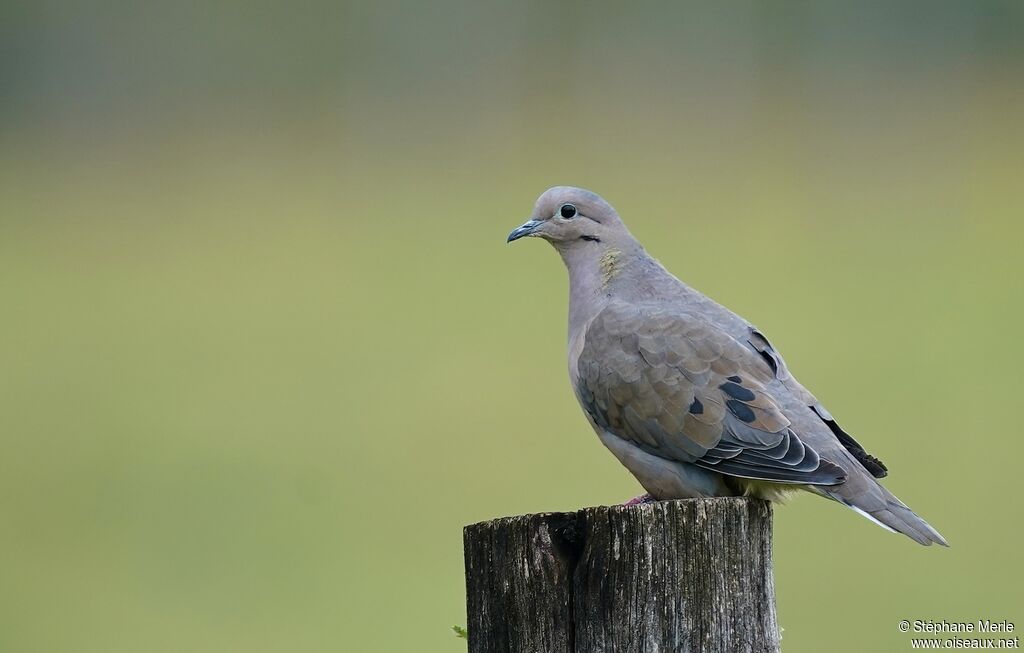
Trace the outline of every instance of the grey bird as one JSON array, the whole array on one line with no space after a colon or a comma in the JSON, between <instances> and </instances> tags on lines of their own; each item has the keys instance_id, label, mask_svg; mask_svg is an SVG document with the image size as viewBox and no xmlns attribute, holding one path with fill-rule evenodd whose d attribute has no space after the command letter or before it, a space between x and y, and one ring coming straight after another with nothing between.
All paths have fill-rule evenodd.
<instances>
[{"instance_id":1,"label":"grey bird","mask_svg":"<svg viewBox=\"0 0 1024 653\"><path fill-rule=\"evenodd\" d=\"M551 243L564 260L570 280L568 343L569 374L577 398L600 440L636 478L653 499L750 495L778 502L800 488L837 501L887 529L905 534L920 544L948 544L938 532L875 480L887 474L887 468L844 431L816 398L793 377L779 353L755 326L677 279L647 253L627 229L612 206L594 192L572 187L553 187L539 196L530 219L508 235L508 243L526 237L540 237Z\"/></svg>"}]
</instances>

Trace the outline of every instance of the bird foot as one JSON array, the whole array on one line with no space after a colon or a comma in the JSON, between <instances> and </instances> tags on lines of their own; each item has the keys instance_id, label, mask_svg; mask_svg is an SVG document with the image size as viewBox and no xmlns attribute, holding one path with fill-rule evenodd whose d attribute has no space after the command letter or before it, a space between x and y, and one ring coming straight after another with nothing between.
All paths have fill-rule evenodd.
<instances>
[{"instance_id":1,"label":"bird foot","mask_svg":"<svg viewBox=\"0 0 1024 653\"><path fill-rule=\"evenodd\" d=\"M632 506L645 504L652 503L656 502L657 500L649 494L643 494L628 501L621 505L628 506Z\"/></svg>"}]
</instances>

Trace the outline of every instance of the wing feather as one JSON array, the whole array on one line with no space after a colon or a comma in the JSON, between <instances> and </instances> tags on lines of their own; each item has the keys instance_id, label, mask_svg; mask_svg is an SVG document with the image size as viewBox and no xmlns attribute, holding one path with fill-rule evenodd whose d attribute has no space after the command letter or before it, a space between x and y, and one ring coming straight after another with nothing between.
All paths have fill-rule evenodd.
<instances>
[{"instance_id":1,"label":"wing feather","mask_svg":"<svg viewBox=\"0 0 1024 653\"><path fill-rule=\"evenodd\" d=\"M774 382L779 364L771 365L759 353L694 315L651 305L636 306L614 301L590 323L578 364L578 393L588 414L602 428L655 455L698 465L727 475L784 483L831 485L845 481L843 470L817 453L801 439L772 392L786 392L785 386Z\"/></svg>"}]
</instances>

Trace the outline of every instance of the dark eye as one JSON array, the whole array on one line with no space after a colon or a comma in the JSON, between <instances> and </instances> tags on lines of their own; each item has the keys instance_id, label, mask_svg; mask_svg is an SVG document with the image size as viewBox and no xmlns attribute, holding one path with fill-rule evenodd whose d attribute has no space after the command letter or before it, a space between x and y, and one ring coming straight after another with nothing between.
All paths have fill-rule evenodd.
<instances>
[{"instance_id":1,"label":"dark eye","mask_svg":"<svg viewBox=\"0 0 1024 653\"><path fill-rule=\"evenodd\" d=\"M577 215L577 209L572 203L568 203L564 204L560 207L560 216L566 219L571 219Z\"/></svg>"}]
</instances>

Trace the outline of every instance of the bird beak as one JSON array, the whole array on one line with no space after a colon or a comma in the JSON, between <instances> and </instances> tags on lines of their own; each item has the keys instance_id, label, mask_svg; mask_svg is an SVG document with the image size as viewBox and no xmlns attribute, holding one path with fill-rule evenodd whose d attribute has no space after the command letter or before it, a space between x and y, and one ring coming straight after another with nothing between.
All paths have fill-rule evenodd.
<instances>
[{"instance_id":1,"label":"bird beak","mask_svg":"<svg viewBox=\"0 0 1024 653\"><path fill-rule=\"evenodd\" d=\"M534 235L535 233L543 223L543 221L531 219L512 231L507 238L507 242L511 242L524 237Z\"/></svg>"}]
</instances>

